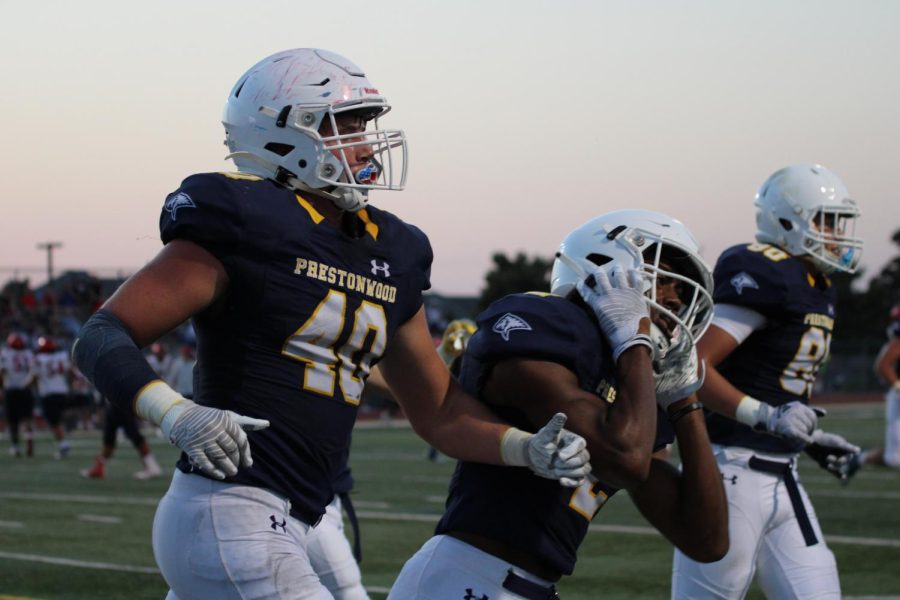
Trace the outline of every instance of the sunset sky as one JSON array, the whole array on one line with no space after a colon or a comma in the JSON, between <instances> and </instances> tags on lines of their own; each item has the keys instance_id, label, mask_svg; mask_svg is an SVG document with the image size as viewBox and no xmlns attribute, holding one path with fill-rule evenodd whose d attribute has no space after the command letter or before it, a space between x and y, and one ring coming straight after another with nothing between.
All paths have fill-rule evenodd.
<instances>
[{"instance_id":1,"label":"sunset sky","mask_svg":"<svg viewBox=\"0 0 900 600\"><path fill-rule=\"evenodd\" d=\"M103 275L136 270L159 250L158 215L164 198L190 173L229 170L220 119L226 95L239 76L260 58L291 47L323 47L344 55L361 66L394 107L383 126L404 128L410 141L410 173L406 191L373 193L372 202L423 228L434 247L433 289L445 294L478 294L494 251L550 257L565 234L596 214L620 208L650 208L682 219L697 236L711 265L726 246L751 241L755 230L753 196L768 174L789 163L819 162L841 175L863 212L857 231L865 240L863 264L868 279L900 252L889 239L900 226L897 192L900 139L900 1L762 0L753 2L508 0L291 2L271 0L19 2L0 0L0 73L2 77L0 215L0 282L17 273L41 282L47 255L35 245L51 240L64 243L55 256L56 269L85 268Z\"/></svg>"}]
</instances>

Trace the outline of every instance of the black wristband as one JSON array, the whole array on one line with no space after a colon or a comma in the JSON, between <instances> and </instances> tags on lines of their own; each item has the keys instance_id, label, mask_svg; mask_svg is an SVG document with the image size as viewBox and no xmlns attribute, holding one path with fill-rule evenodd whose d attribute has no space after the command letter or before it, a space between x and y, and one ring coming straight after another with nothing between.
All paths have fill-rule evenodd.
<instances>
[{"instance_id":1,"label":"black wristband","mask_svg":"<svg viewBox=\"0 0 900 600\"><path fill-rule=\"evenodd\" d=\"M676 412L669 416L669 422L672 424L677 423L676 422L687 414L696 410L699 410L703 408L703 405L699 402L693 402L677 410Z\"/></svg>"}]
</instances>

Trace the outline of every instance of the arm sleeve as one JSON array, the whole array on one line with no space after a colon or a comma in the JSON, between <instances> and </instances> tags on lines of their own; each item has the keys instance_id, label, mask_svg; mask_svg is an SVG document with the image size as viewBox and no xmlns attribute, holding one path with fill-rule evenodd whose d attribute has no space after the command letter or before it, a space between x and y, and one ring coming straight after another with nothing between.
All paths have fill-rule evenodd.
<instances>
[{"instance_id":1,"label":"arm sleeve","mask_svg":"<svg viewBox=\"0 0 900 600\"><path fill-rule=\"evenodd\" d=\"M764 327L767 321L766 317L753 309L733 304L720 303L715 305L715 313L712 323L729 334L740 344L755 331Z\"/></svg>"}]
</instances>

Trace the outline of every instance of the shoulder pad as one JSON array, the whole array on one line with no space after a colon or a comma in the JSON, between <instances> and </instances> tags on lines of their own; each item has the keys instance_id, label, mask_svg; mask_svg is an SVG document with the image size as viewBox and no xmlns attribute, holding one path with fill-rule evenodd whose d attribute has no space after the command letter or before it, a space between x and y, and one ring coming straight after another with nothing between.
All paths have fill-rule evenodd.
<instances>
[{"instance_id":1,"label":"shoulder pad","mask_svg":"<svg viewBox=\"0 0 900 600\"><path fill-rule=\"evenodd\" d=\"M208 173L191 176L184 180L179 188L167 196L160 217L160 228L161 238L164 244L174 239L185 239L206 247L211 245L220 246L234 245L240 243L242 232L242 217L239 199L243 197L242 190L248 182L248 177L254 177L254 181L261 181L258 177L241 174L241 178L234 178L234 174Z\"/></svg>"},{"instance_id":2,"label":"shoulder pad","mask_svg":"<svg viewBox=\"0 0 900 600\"><path fill-rule=\"evenodd\" d=\"M580 364L590 356L597 357L600 349L605 348L599 329L582 309L570 301L558 296L540 296L528 294L516 294L498 300L478 317L479 329L473 337L467 350L482 361L515 356L558 362L578 373Z\"/></svg>"},{"instance_id":3,"label":"shoulder pad","mask_svg":"<svg viewBox=\"0 0 900 600\"><path fill-rule=\"evenodd\" d=\"M789 285L787 281L797 266L797 261L781 249L765 244L749 244L731 247L721 255L716 264L713 275L715 284L714 299L715 303L725 303L746 306L764 314L781 306L786 299Z\"/></svg>"}]
</instances>

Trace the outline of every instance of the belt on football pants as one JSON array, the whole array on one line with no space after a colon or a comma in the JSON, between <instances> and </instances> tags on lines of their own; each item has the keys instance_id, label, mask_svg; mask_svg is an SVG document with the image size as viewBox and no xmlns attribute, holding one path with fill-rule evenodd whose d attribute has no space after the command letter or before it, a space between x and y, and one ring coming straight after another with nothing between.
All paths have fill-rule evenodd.
<instances>
[{"instance_id":1,"label":"belt on football pants","mask_svg":"<svg viewBox=\"0 0 900 600\"><path fill-rule=\"evenodd\" d=\"M353 555L357 563L361 563L362 558L361 553L361 546L359 524L355 511L348 492L339 492L338 495L342 506L346 513L353 532Z\"/></svg>"},{"instance_id":2,"label":"belt on football pants","mask_svg":"<svg viewBox=\"0 0 900 600\"><path fill-rule=\"evenodd\" d=\"M753 470L769 473L782 476L800 528L807 546L815 545L818 541L803 503L797 482L793 474L792 464L775 461L770 461L753 456L749 459L748 466Z\"/></svg>"},{"instance_id":3,"label":"belt on football pants","mask_svg":"<svg viewBox=\"0 0 900 600\"><path fill-rule=\"evenodd\" d=\"M510 568L502 585L503 588L520 596L529 600L561 600L554 585L545 586L529 580L514 573Z\"/></svg>"}]
</instances>

